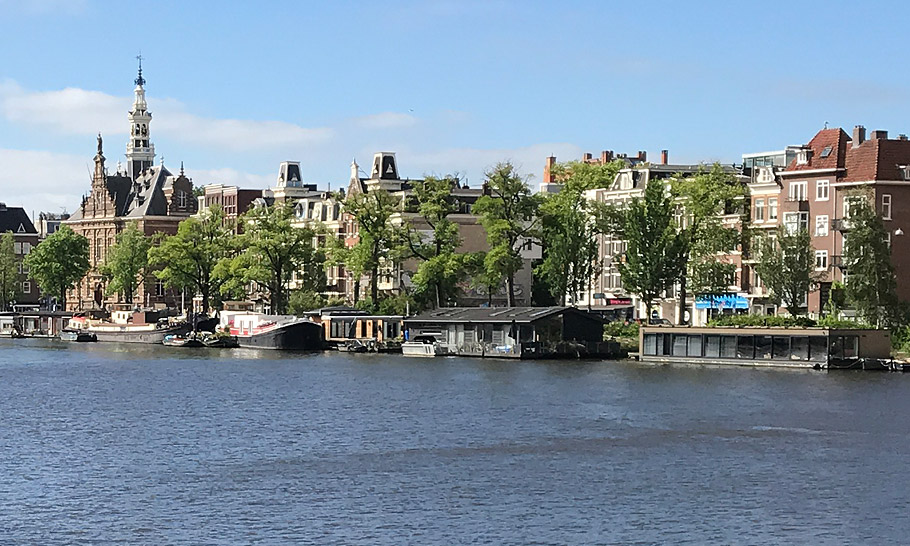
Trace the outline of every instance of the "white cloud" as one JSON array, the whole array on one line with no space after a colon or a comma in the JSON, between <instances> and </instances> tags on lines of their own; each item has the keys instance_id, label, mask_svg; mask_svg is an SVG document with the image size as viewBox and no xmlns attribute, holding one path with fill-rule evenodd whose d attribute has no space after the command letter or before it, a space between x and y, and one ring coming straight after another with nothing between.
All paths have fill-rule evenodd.
<instances>
[{"instance_id":1,"label":"white cloud","mask_svg":"<svg viewBox=\"0 0 910 546\"><path fill-rule=\"evenodd\" d=\"M126 118L132 103L132 97L117 97L100 92L75 88L42 92L26 90L13 81L0 82L0 115L16 124L44 127L61 134L91 135L99 131L107 135L126 135L129 129ZM295 149L332 139L333 130L324 128L312 129L281 121L267 121L205 118L188 113L181 102L171 99L156 99L149 97L149 109L156 113L151 129L153 142L157 135L206 148L236 152L281 148Z\"/></svg>"},{"instance_id":2,"label":"white cloud","mask_svg":"<svg viewBox=\"0 0 910 546\"><path fill-rule=\"evenodd\" d=\"M89 191L91 182L90 160L79 156L41 151L13 150L0 148L0 191L3 201L10 206L23 206L29 214L44 211L60 213L64 209L68 212L74 212L81 202L82 195Z\"/></svg>"},{"instance_id":3,"label":"white cloud","mask_svg":"<svg viewBox=\"0 0 910 546\"><path fill-rule=\"evenodd\" d=\"M418 118L409 114L394 112L381 112L383 113L374 114L353 119L354 125L368 129L388 129L414 126L419 122Z\"/></svg>"},{"instance_id":4,"label":"white cloud","mask_svg":"<svg viewBox=\"0 0 910 546\"><path fill-rule=\"evenodd\" d=\"M242 188L264 189L274 186L277 180L277 165L275 165L276 175L267 175L248 173L229 168L211 169L207 170L203 169L186 169L186 175L192 179L195 185L221 184L238 186Z\"/></svg>"}]
</instances>

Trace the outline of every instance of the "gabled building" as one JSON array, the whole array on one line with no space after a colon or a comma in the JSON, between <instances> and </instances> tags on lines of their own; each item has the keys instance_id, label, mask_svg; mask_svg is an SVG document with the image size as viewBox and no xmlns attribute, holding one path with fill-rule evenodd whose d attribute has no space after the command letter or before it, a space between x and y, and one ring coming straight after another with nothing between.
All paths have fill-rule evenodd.
<instances>
[{"instance_id":1,"label":"gabled building","mask_svg":"<svg viewBox=\"0 0 910 546\"><path fill-rule=\"evenodd\" d=\"M844 243L849 238L851 205L859 200L865 200L881 215L892 252L892 260L899 280L910 273L910 239L903 234L910 229L910 142L905 134L889 140L887 131L880 130L872 131L867 139L865 127L857 124L850 135L840 128L820 130L805 146L801 146L785 169L780 172L780 222L790 230L808 229L815 252L816 270L825 276L819 288L808 295L809 314L816 315L825 308L833 281L843 281L849 273L844 267L843 257ZM898 295L901 300L910 300L910 284L898 282Z\"/></svg>"},{"instance_id":2,"label":"gabled building","mask_svg":"<svg viewBox=\"0 0 910 546\"><path fill-rule=\"evenodd\" d=\"M28 271L23 264L23 260L39 242L39 234L25 211L22 207L9 207L4 203L0 203L0 233L11 232L14 238L14 252L17 262L18 280L20 287L20 294L15 306L36 306L39 302L40 292L36 283L29 278Z\"/></svg>"},{"instance_id":3,"label":"gabled building","mask_svg":"<svg viewBox=\"0 0 910 546\"><path fill-rule=\"evenodd\" d=\"M132 223L148 236L157 233L175 234L180 221L197 212L197 201L193 194L192 181L185 175L182 165L178 174L174 175L162 164L154 166L154 146L149 139L151 114L147 109L142 71L140 63L133 107L128 116L130 127L130 139L127 144L126 169L119 168L112 174L106 169L102 137L98 136L91 189L75 212L64 223L89 240L89 258L91 269L84 279L67 296L67 309L103 308L120 301L119 295L105 295L106 282L99 270L116 240L116 235ZM140 285L133 299L137 305L152 306L176 306L180 300L178 295L153 278Z\"/></svg>"}]
</instances>

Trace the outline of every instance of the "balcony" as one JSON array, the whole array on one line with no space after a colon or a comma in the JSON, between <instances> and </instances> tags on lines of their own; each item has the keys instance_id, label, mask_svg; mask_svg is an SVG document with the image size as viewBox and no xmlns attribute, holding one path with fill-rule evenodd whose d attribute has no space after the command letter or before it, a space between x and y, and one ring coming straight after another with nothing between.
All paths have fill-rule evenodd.
<instances>
[{"instance_id":1,"label":"balcony","mask_svg":"<svg viewBox=\"0 0 910 546\"><path fill-rule=\"evenodd\" d=\"M849 231L850 227L848 219L840 219L836 218L831 220L831 229L835 231L846 232L844 231Z\"/></svg>"},{"instance_id":2,"label":"balcony","mask_svg":"<svg viewBox=\"0 0 910 546\"><path fill-rule=\"evenodd\" d=\"M847 267L844 260L844 256L840 255L834 255L830 257L830 263L829 267L833 268L837 268L842 271L846 271Z\"/></svg>"},{"instance_id":3,"label":"balcony","mask_svg":"<svg viewBox=\"0 0 910 546\"><path fill-rule=\"evenodd\" d=\"M783 210L790 212L796 211L805 212L809 211L809 202L806 196L791 196L784 200L782 204Z\"/></svg>"}]
</instances>

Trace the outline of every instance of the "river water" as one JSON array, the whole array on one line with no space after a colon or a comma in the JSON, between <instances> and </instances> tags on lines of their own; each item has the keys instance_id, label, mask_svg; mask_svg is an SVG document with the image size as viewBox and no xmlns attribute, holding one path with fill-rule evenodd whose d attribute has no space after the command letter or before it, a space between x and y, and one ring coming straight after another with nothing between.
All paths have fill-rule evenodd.
<instances>
[{"instance_id":1,"label":"river water","mask_svg":"<svg viewBox=\"0 0 910 546\"><path fill-rule=\"evenodd\" d=\"M903 544L910 538L907 485L910 480L910 374L650 366L629 362L522 362L452 358L417 359L394 356L196 350L28 340L0 340L0 544Z\"/></svg>"}]
</instances>

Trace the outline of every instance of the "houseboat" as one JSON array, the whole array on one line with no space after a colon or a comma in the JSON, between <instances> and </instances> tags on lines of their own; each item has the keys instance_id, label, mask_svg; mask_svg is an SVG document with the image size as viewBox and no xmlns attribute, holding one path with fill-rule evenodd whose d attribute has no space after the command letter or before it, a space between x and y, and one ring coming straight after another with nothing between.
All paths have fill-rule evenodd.
<instances>
[{"instance_id":1,"label":"houseboat","mask_svg":"<svg viewBox=\"0 0 910 546\"><path fill-rule=\"evenodd\" d=\"M304 314L308 318L322 327L325 341L328 347L355 352L367 351L374 352L397 352L401 350L402 325L404 317L399 315L374 315L362 310L346 306L334 306L315 310Z\"/></svg>"},{"instance_id":2,"label":"houseboat","mask_svg":"<svg viewBox=\"0 0 910 546\"><path fill-rule=\"evenodd\" d=\"M861 329L804 328L733 327L642 326L639 333L640 358L642 362L767 366L824 369L890 369L892 365L890 332L886 330Z\"/></svg>"},{"instance_id":3,"label":"houseboat","mask_svg":"<svg viewBox=\"0 0 910 546\"><path fill-rule=\"evenodd\" d=\"M433 337L438 348L436 352L466 356L513 358L544 358L615 357L624 356L617 342L603 340L603 319L573 307L456 307L436 309L404 320L407 340L416 340L422 336Z\"/></svg>"},{"instance_id":4,"label":"houseboat","mask_svg":"<svg viewBox=\"0 0 910 546\"><path fill-rule=\"evenodd\" d=\"M167 335L182 335L192 330L192 325L185 322L170 322L166 312L153 310L120 309L112 311L110 321L102 320L92 320L85 317L74 317L70 321L70 327L74 329L83 329L90 333L94 334L99 342L111 342L153 344L161 344Z\"/></svg>"},{"instance_id":5,"label":"houseboat","mask_svg":"<svg viewBox=\"0 0 910 546\"><path fill-rule=\"evenodd\" d=\"M323 348L322 326L309 320L290 315L269 315L248 311L221 311L220 322L220 331L229 332L236 341L238 346L244 348L302 350L319 350Z\"/></svg>"}]
</instances>

